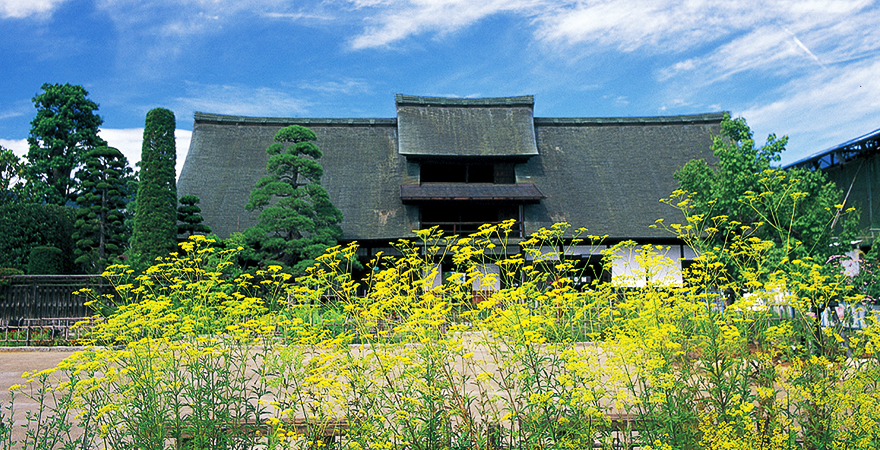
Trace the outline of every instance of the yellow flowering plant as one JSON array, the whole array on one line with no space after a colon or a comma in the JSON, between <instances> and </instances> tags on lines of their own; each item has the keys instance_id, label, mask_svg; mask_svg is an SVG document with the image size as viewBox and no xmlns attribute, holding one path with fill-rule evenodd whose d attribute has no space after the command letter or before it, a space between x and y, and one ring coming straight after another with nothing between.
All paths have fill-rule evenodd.
<instances>
[{"instance_id":1,"label":"yellow flowering plant","mask_svg":"<svg viewBox=\"0 0 880 450\"><path fill-rule=\"evenodd\" d=\"M520 240L511 239L512 222L485 226L471 236L448 236L436 229L418 231L415 240L399 242L391 253L377 255L367 266L366 277L353 279L350 265L358 245L332 247L302 276L295 279L272 266L250 278L230 264L234 255L197 236L142 275L128 274L125 267L112 268L119 297L96 300L112 307L91 328L92 347L65 360L54 372L30 377L13 391L45 406L44 412L26 417L28 439L6 435L2 448L173 448L518 449L617 448L711 449L722 448L878 448L876 387L880 378L880 327L873 317L862 331L819 326L817 306L846 294L845 281L805 258L779 261L775 243L763 241L719 218L691 217L679 230L679 237L695 246L706 233L717 237L674 282L668 281L679 265L667 258L668 248L625 242L606 247L600 238L561 223ZM607 269L634 260L639 268L608 281L577 256L601 254ZM726 289L750 292L729 304ZM70 430L48 441L49 430ZM16 417L10 405L4 424Z\"/></svg>"}]
</instances>

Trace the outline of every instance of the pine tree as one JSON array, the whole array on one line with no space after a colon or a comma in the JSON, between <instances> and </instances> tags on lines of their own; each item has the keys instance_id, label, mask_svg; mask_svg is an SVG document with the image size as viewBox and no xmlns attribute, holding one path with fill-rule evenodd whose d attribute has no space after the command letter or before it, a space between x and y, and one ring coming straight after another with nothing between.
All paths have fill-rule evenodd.
<instances>
[{"instance_id":1,"label":"pine tree","mask_svg":"<svg viewBox=\"0 0 880 450\"><path fill-rule=\"evenodd\" d=\"M177 203L175 170L176 154L174 135L176 126L173 112L163 108L157 108L147 112L140 165L140 179L138 184L137 207L131 246L133 262L137 268L143 268L152 264L157 257L163 257L176 250L177 226Z\"/></svg>"},{"instance_id":2,"label":"pine tree","mask_svg":"<svg viewBox=\"0 0 880 450\"><path fill-rule=\"evenodd\" d=\"M322 254L327 248L335 245L342 232L339 224L342 220L342 214L330 201L328 193L320 184L323 170L318 161L323 154L314 142L317 136L308 128L293 125L280 130L274 138L276 142L266 149L269 156L267 167L269 175L260 180L252 191L246 209L261 211L258 225L245 231L248 241L253 243L262 262L275 261L291 266L296 270L303 270L314 263L314 259Z\"/></svg>"},{"instance_id":3,"label":"pine tree","mask_svg":"<svg viewBox=\"0 0 880 450\"><path fill-rule=\"evenodd\" d=\"M88 93L82 86L66 84L46 84L42 86L43 93L32 98L38 113L31 123L32 127L28 139L29 144L27 173L28 187L38 198L47 203L63 205L76 197L76 183L72 176L75 169L82 163L86 153L96 147L106 145L105 141L98 136L98 129L104 120L95 113L99 106L87 98Z\"/></svg>"},{"instance_id":4,"label":"pine tree","mask_svg":"<svg viewBox=\"0 0 880 450\"><path fill-rule=\"evenodd\" d=\"M201 222L205 219L200 215L201 209L197 205L201 199L194 195L184 195L179 200L180 205L177 210L178 226L178 235L184 235L188 237L194 234L207 234L211 233L211 228Z\"/></svg>"},{"instance_id":5,"label":"pine tree","mask_svg":"<svg viewBox=\"0 0 880 450\"><path fill-rule=\"evenodd\" d=\"M124 211L126 204L126 187L132 172L125 157L119 150L109 147L99 147L90 151L86 156L84 168L77 173L81 191L76 200L79 207L75 224L76 231L73 236L76 243L75 262L87 272L100 273L110 264L118 263L128 241L124 225Z\"/></svg>"}]
</instances>

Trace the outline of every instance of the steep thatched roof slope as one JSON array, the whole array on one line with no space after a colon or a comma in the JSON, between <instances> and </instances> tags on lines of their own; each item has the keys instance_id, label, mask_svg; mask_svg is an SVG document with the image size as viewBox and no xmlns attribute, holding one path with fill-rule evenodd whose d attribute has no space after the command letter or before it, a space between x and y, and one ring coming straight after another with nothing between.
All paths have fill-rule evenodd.
<instances>
[{"instance_id":1,"label":"steep thatched roof slope","mask_svg":"<svg viewBox=\"0 0 880 450\"><path fill-rule=\"evenodd\" d=\"M324 169L322 181L333 202L344 214L342 226L345 239L381 239L408 236L417 226L417 211L413 209L414 218L407 217L408 211L399 199L399 185L413 182L405 178L405 160L396 153L397 128L395 119L294 119L250 118L196 113L190 150L178 181L179 195L193 194L200 198L205 222L219 237L228 237L231 233L243 230L255 224L257 215L243 210L251 190L259 179L266 175L266 149L273 141L275 133L285 126L295 124L306 126L318 135L316 143L323 152L321 163Z\"/></svg>"},{"instance_id":2,"label":"steep thatched roof slope","mask_svg":"<svg viewBox=\"0 0 880 450\"><path fill-rule=\"evenodd\" d=\"M400 154L410 157L426 156L437 157L470 156L492 157L527 156L537 155L533 125L533 96L480 99L453 99L396 95L400 145Z\"/></svg>"},{"instance_id":3,"label":"steep thatched roof slope","mask_svg":"<svg viewBox=\"0 0 880 450\"><path fill-rule=\"evenodd\" d=\"M672 175L689 160L701 158L713 161L714 157L711 153L711 136L719 133L722 113L671 117L589 119L534 119L539 155L517 167L517 183L535 183L547 197L539 205L525 205L526 229L530 231L564 221L576 227L587 227L592 234L624 238L646 238L671 237L667 231L648 227L661 217L668 222L681 220L680 214L658 200L670 195L678 186Z\"/></svg>"}]
</instances>

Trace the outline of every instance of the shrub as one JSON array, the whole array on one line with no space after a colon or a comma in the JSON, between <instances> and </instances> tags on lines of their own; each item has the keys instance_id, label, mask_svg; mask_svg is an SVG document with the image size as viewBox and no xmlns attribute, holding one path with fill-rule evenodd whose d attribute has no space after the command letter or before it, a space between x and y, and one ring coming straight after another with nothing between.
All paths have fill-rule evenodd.
<instances>
[{"instance_id":1,"label":"shrub","mask_svg":"<svg viewBox=\"0 0 880 450\"><path fill-rule=\"evenodd\" d=\"M27 268L29 255L33 247L42 246L56 247L62 250L63 258L63 273L75 273L75 264L73 263L74 243L71 237L74 231L74 209L55 205L19 204L5 204L0 206L0 242L0 266L16 268L22 270Z\"/></svg>"},{"instance_id":2,"label":"shrub","mask_svg":"<svg viewBox=\"0 0 880 450\"><path fill-rule=\"evenodd\" d=\"M42 246L32 248L29 257L27 269L28 274L61 274L63 270L62 251L55 247L48 247Z\"/></svg>"}]
</instances>

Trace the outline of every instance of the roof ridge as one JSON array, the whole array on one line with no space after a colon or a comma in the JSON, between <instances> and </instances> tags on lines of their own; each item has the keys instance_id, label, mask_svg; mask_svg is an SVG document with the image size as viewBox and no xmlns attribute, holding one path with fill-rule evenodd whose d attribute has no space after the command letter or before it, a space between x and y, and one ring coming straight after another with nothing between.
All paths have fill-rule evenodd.
<instances>
[{"instance_id":1,"label":"roof ridge","mask_svg":"<svg viewBox=\"0 0 880 450\"><path fill-rule=\"evenodd\" d=\"M271 117L258 117L229 115L199 112L194 112L195 121L227 123L256 124L286 125L297 124L332 125L391 125L396 124L397 118L293 118Z\"/></svg>"},{"instance_id":2,"label":"roof ridge","mask_svg":"<svg viewBox=\"0 0 880 450\"><path fill-rule=\"evenodd\" d=\"M407 105L412 106L517 106L534 106L534 95L529 95L505 97L483 98L464 98L442 97L415 96L400 94L395 94L395 102L397 106Z\"/></svg>"},{"instance_id":3,"label":"roof ridge","mask_svg":"<svg viewBox=\"0 0 880 450\"><path fill-rule=\"evenodd\" d=\"M279 124L283 125L296 124L335 125L392 125L397 123L397 118L297 118L241 116L199 112L194 112L195 121L230 123L257 124ZM575 117L567 118L533 117L535 125L599 125L632 124L683 123L717 122L723 118L724 112L685 115L665 116L579 118ZM397 105L404 104L442 106L503 106L519 105L525 103L516 103L516 99L520 99L532 96L483 99L444 99L448 102L430 102L439 98L404 96L397 95L407 99L402 104L399 100ZM409 99L416 99L410 103ZM457 103L465 100L469 102ZM425 102L416 103L421 100Z\"/></svg>"}]
</instances>

